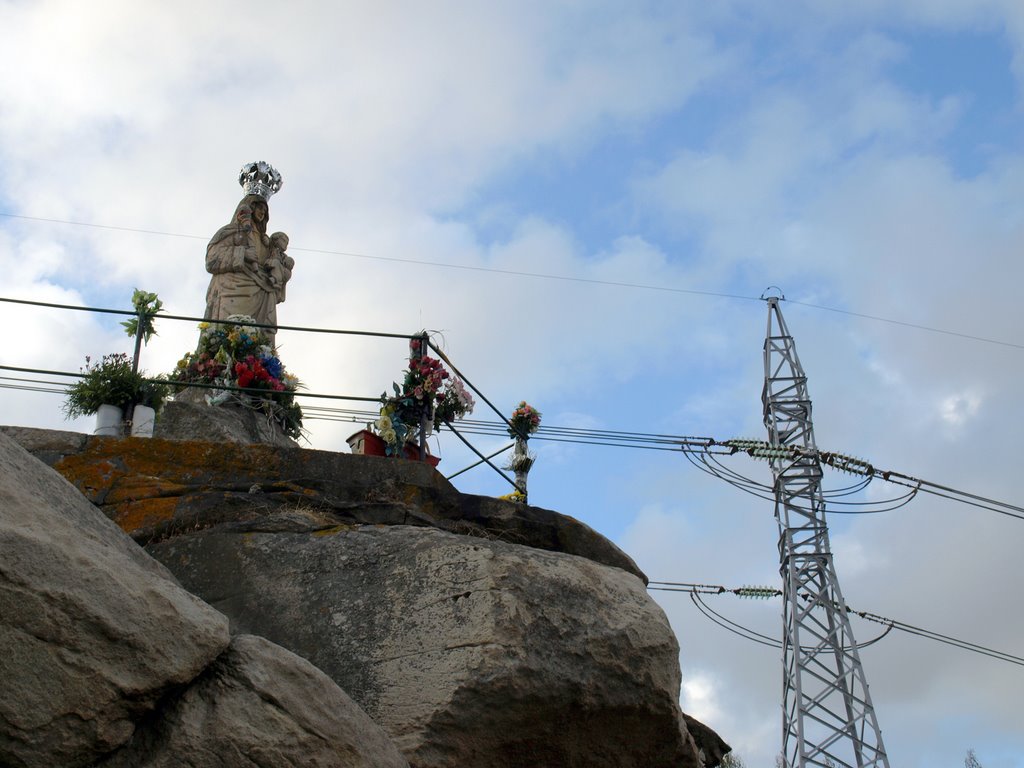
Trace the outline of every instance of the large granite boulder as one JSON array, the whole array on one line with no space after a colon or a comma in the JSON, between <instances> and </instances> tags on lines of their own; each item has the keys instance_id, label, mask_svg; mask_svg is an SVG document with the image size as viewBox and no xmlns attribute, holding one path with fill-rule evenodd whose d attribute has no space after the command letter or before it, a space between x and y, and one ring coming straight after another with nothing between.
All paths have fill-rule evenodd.
<instances>
[{"instance_id":1,"label":"large granite boulder","mask_svg":"<svg viewBox=\"0 0 1024 768\"><path fill-rule=\"evenodd\" d=\"M408 763L380 728L327 676L305 660L262 638L243 635L234 637L229 649L186 691L161 711L160 716L139 729L130 743L95 768L175 768L186 765L196 768L390 768L408 768Z\"/></svg>"},{"instance_id":2,"label":"large granite boulder","mask_svg":"<svg viewBox=\"0 0 1024 768\"><path fill-rule=\"evenodd\" d=\"M0 681L0 765L13 768L139 767L246 768L260 766L344 768L401 768L408 765L389 738L335 683L305 660L261 638L237 637L229 647L228 620L180 586L171 575L61 477L0 433ZM69 440L46 441L47 451L68 448Z\"/></svg>"},{"instance_id":3,"label":"large granite boulder","mask_svg":"<svg viewBox=\"0 0 1024 768\"><path fill-rule=\"evenodd\" d=\"M0 765L49 767L90 765L101 755L128 741L138 720L165 695L192 680L229 645L227 619L179 586L163 567L154 561L64 479L28 454L5 435L0 437L0 681Z\"/></svg>"},{"instance_id":4,"label":"large granite boulder","mask_svg":"<svg viewBox=\"0 0 1024 768\"><path fill-rule=\"evenodd\" d=\"M393 737L413 766L698 766L698 747L713 766L728 748L712 731L679 713L678 647L661 611L645 592L643 575L622 551L577 520L546 510L460 494L428 465L418 462L251 445L103 438L7 427L1 429L70 479L80 491L166 563L186 585L228 614L234 631L264 635L320 667ZM187 750L195 766L316 765L250 742L264 732L269 744L292 743L304 753L308 734L323 732L314 713L269 708L269 725L255 699L277 705L290 697L261 687L240 667L238 643L193 682L173 689L129 736L106 740L106 767L174 764L171 755ZM7 754L0 735L0 765L79 764L63 761L18 762ZM251 711L256 725L231 724L231 713ZM241 756L265 754L270 763L245 762ZM246 660L265 670L277 662ZM0 732L5 726L0 694Z\"/></svg>"},{"instance_id":5,"label":"large granite boulder","mask_svg":"<svg viewBox=\"0 0 1024 768\"><path fill-rule=\"evenodd\" d=\"M190 589L230 616L233 631L258 634L310 660L343 687L393 738L412 766L498 768L547 766L677 768L698 765L697 752L678 707L680 680L677 643L665 617L634 574L580 557L420 527L347 525L324 526L315 513L295 509L246 522L232 522L152 542L147 548Z\"/></svg>"}]
</instances>

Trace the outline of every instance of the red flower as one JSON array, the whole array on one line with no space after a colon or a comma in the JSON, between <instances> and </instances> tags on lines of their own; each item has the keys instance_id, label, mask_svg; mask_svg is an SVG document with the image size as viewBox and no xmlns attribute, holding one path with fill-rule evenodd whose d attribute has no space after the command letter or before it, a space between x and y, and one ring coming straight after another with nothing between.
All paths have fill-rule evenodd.
<instances>
[{"instance_id":1,"label":"red flower","mask_svg":"<svg viewBox=\"0 0 1024 768\"><path fill-rule=\"evenodd\" d=\"M249 386L253 379L253 372L243 363L237 363L235 366L235 370L238 386L245 388Z\"/></svg>"}]
</instances>

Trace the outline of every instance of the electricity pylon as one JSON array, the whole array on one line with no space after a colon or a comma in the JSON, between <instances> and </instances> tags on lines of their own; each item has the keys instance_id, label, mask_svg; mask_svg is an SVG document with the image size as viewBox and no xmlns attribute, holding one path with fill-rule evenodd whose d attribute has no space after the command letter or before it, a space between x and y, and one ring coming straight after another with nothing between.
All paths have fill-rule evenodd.
<instances>
[{"instance_id":1,"label":"electricity pylon","mask_svg":"<svg viewBox=\"0 0 1024 768\"><path fill-rule=\"evenodd\" d=\"M810 402L804 373L776 297L767 297L768 321L764 352L765 383L763 392L764 420L772 447L797 446L803 451L781 451L770 460L774 478L775 514L779 527L780 572L783 582L783 753L786 768L828 767L847 768L881 768L889 765L831 555L821 484L822 470L814 439Z\"/></svg>"}]
</instances>

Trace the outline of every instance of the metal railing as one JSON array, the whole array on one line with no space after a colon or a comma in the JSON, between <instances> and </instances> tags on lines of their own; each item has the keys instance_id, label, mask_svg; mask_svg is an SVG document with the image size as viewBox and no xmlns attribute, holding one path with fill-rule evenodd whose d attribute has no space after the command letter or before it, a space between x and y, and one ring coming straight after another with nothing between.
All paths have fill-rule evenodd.
<instances>
[{"instance_id":1,"label":"metal railing","mask_svg":"<svg viewBox=\"0 0 1024 768\"><path fill-rule=\"evenodd\" d=\"M420 350L430 350L489 408L494 412L510 432L515 432L512 424L481 390L459 370L445 353L431 341L426 331L410 334L286 325L271 325L246 321L247 326L278 331L400 339L421 341ZM447 419L442 422L478 458L476 462L446 477L451 479L485 463L525 497L525 487L521 487L491 460L512 448L514 443L486 456L459 430ZM144 319L142 311L74 305L0 297L0 302L51 309L115 315L139 318L140 328ZM382 397L295 391L293 396L305 398L356 402L381 403ZM0 370L38 375L80 378L86 375L81 373L0 364ZM252 389L169 379L160 379L171 386L207 388L253 395ZM417 429L417 440L421 460L425 458L430 421L424 415ZM211 322L208 318L171 314L160 311L153 317L162 321ZM63 394L67 388L51 389L4 384L0 386ZM136 337L133 365L137 372L142 349L142 339L139 333ZM57 381L0 377L3 380L37 384L62 384ZM350 421L365 421L372 411L352 411Z\"/></svg>"}]
</instances>

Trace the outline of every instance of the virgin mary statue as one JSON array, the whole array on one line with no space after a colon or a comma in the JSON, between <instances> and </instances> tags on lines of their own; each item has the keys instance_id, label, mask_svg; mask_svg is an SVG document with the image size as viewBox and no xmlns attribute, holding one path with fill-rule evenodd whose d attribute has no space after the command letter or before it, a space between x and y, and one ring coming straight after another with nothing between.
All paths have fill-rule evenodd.
<instances>
[{"instance_id":1,"label":"virgin mary statue","mask_svg":"<svg viewBox=\"0 0 1024 768\"><path fill-rule=\"evenodd\" d=\"M285 253L289 239L283 232L266 235L269 218L268 196L274 192L265 185L244 182L247 165L240 180L247 194L238 204L231 222L217 231L207 245L206 268L212 275L207 292L205 318L212 321L224 320L233 315L248 315L261 324L277 326L276 304L285 301L285 287L291 276L294 260ZM273 341L277 328L267 328L262 331ZM280 187L280 176L268 166L261 164L277 175L276 186Z\"/></svg>"}]
</instances>

